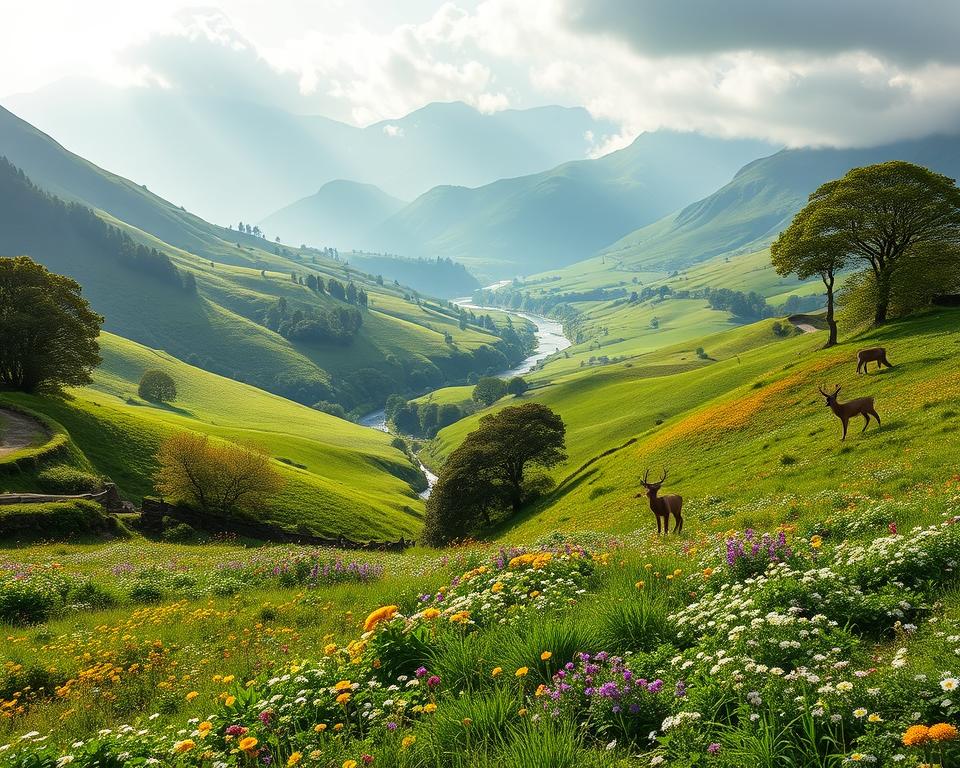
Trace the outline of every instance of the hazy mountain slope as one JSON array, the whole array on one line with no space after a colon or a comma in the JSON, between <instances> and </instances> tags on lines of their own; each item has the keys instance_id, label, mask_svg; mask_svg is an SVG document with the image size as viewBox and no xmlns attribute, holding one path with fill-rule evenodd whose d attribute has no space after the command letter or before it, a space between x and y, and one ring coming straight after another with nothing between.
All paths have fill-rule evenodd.
<instances>
[{"instance_id":1,"label":"hazy mountain slope","mask_svg":"<svg viewBox=\"0 0 960 768\"><path fill-rule=\"evenodd\" d=\"M336 180L324 184L315 194L301 199L273 213L260 223L262 229L278 236L285 242L342 248L364 248L369 244L366 240L370 231L402 208L406 203L386 193L377 186L346 180Z\"/></svg>"},{"instance_id":2,"label":"hazy mountain slope","mask_svg":"<svg viewBox=\"0 0 960 768\"><path fill-rule=\"evenodd\" d=\"M703 199L632 233L605 249L605 254L631 266L672 270L725 253L756 250L767 244L785 227L815 189L823 182L841 176L850 168L895 159L904 160L927 166L954 178L960 176L960 136L934 137L863 149L808 149L786 150L748 164L727 184Z\"/></svg>"},{"instance_id":3,"label":"hazy mountain slope","mask_svg":"<svg viewBox=\"0 0 960 768\"><path fill-rule=\"evenodd\" d=\"M44 130L55 134L72 150L127 177L141 180L165 197L218 222L257 221L281 207L310 194L326 182L343 177L374 184L395 196L408 200L439 184L481 185L499 178L536 172L569 160L585 157L591 145L585 137L588 131L599 140L615 131L611 125L593 119L584 109L556 107L482 114L462 103L434 103L398 119L360 128L317 116L298 115L245 100L241 83L235 93L197 96L174 89L144 88L118 89L91 81L72 80L6 99L4 104Z\"/></svg>"},{"instance_id":4,"label":"hazy mountain slope","mask_svg":"<svg viewBox=\"0 0 960 768\"><path fill-rule=\"evenodd\" d=\"M501 180L479 188L441 187L430 190L383 224L374 235L375 245L413 256L445 256L463 261L480 275L491 278L530 273L576 261L631 231L641 222L651 222L686 200L692 200L723 183L746 161L771 150L768 144L744 140L730 141L691 134L660 132L640 135L629 147L598 159L566 163L552 170L528 176Z\"/></svg>"},{"instance_id":5,"label":"hazy mountain slope","mask_svg":"<svg viewBox=\"0 0 960 768\"><path fill-rule=\"evenodd\" d=\"M66 151L50 138L5 112L3 151L26 161L43 176L43 192L10 165L1 166L5 200L0 213L0 255L27 254L79 281L111 331L216 372L308 404L330 399L349 409L373 409L394 392L417 393L428 384L459 381L472 372L507 366L503 351L514 357L522 356L521 340L503 341L504 329L495 333L472 326L461 330L457 313L446 307L407 300L401 286L379 285L372 277L314 251L300 251L214 226ZM277 332L285 321L289 326L358 311L357 307L327 292L317 293L304 284L311 275L328 282L352 283L368 295L368 306L359 311L363 324L346 339L325 332L308 336ZM98 220L79 202L72 209L49 192L69 190L71 199L109 206L111 214L100 212ZM148 256L138 260L117 246L123 231L134 242L125 248L137 257L140 245ZM149 228L189 245L175 248ZM118 218L123 211L140 223L131 224Z\"/></svg>"}]
</instances>

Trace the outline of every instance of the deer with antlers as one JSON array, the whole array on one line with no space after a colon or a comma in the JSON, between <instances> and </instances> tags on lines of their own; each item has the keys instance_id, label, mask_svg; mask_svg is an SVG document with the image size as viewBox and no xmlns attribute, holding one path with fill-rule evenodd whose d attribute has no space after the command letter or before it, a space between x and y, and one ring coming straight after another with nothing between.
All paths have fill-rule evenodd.
<instances>
[{"instance_id":1,"label":"deer with antlers","mask_svg":"<svg viewBox=\"0 0 960 768\"><path fill-rule=\"evenodd\" d=\"M854 416L861 415L865 418L864 433L869 425L871 415L880 427L882 421L874 408L874 397L867 397L859 398L842 403L838 401L838 395L842 386L838 384L832 393L827 393L822 386L817 388L826 400L826 404L841 421L843 428L842 441L846 438L849 421Z\"/></svg>"},{"instance_id":2,"label":"deer with antlers","mask_svg":"<svg viewBox=\"0 0 960 768\"><path fill-rule=\"evenodd\" d=\"M674 533L682 532L683 522L681 512L683 500L681 496L675 495L658 496L658 492L667 478L667 472L665 468L661 479L653 483L648 482L649 469L647 469L641 482L646 490L645 494L648 499L650 507L657 519L658 535L669 533L670 514L675 518ZM639 498L644 493L638 493L634 498Z\"/></svg>"}]
</instances>

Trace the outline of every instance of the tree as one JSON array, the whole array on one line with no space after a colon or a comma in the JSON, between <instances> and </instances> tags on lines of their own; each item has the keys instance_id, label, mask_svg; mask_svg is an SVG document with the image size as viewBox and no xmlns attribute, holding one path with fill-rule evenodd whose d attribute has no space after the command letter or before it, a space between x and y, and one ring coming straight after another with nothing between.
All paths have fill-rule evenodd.
<instances>
[{"instance_id":1,"label":"tree","mask_svg":"<svg viewBox=\"0 0 960 768\"><path fill-rule=\"evenodd\" d=\"M850 259L868 264L875 283L876 299L874 322L879 325L887 319L893 280L898 273L908 269L913 272L916 255L931 249L953 249L960 241L960 191L952 179L923 167L902 161L892 161L850 170L843 178L824 184L810 196L810 200L801 213L805 215L805 237L826 241ZM924 275L914 274L914 279L924 279Z\"/></svg>"},{"instance_id":2,"label":"tree","mask_svg":"<svg viewBox=\"0 0 960 768\"><path fill-rule=\"evenodd\" d=\"M213 441L207 435L191 432L179 432L172 435L163 442L157 454L159 468L156 477L156 489L161 494L176 501L187 502L206 512L222 514L252 512L263 508L268 500L281 490L284 480L271 465L269 456L257 448L219 440Z\"/></svg>"},{"instance_id":3,"label":"tree","mask_svg":"<svg viewBox=\"0 0 960 768\"><path fill-rule=\"evenodd\" d=\"M834 291L836 275L846 264L847 256L842 237L836 233L822 232L816 226L816 209L811 209L811 203L794 217L790 225L771 246L771 261L777 273L784 276L794 273L800 280L805 280L815 274L819 275L825 287L826 295L826 321L830 331L825 347L830 347L838 343L838 331L835 316L835 295Z\"/></svg>"},{"instance_id":4,"label":"tree","mask_svg":"<svg viewBox=\"0 0 960 768\"><path fill-rule=\"evenodd\" d=\"M512 378L507 385L507 393L511 394L518 397L525 393L529 389L529 385L526 380L518 376Z\"/></svg>"},{"instance_id":5,"label":"tree","mask_svg":"<svg viewBox=\"0 0 960 768\"><path fill-rule=\"evenodd\" d=\"M468 435L460 447L451 453L441 469L438 481L427 503L425 538L430 545L442 545L468 534L482 522L489 524L491 509L507 509L516 514L523 502L525 473L530 464L548 468L566 459L565 446L565 427L559 415L539 403L527 403L511 407L481 418L478 429Z\"/></svg>"},{"instance_id":6,"label":"tree","mask_svg":"<svg viewBox=\"0 0 960 768\"><path fill-rule=\"evenodd\" d=\"M147 369L141 377L138 388L138 394L145 400L156 402L169 402L176 399L177 391L175 382L169 374L159 369Z\"/></svg>"},{"instance_id":7,"label":"tree","mask_svg":"<svg viewBox=\"0 0 960 768\"><path fill-rule=\"evenodd\" d=\"M503 380L496 377L482 377L477 383L472 392L472 399L483 406L490 406L506 394L507 390L507 385Z\"/></svg>"},{"instance_id":8,"label":"tree","mask_svg":"<svg viewBox=\"0 0 960 768\"><path fill-rule=\"evenodd\" d=\"M24 255L16 258L0 258L0 347L0 387L28 392L58 390L64 386L81 386L91 382L91 370L101 362L97 338L104 318L92 311L87 301L81 297L81 286L70 278L53 273Z\"/></svg>"}]
</instances>

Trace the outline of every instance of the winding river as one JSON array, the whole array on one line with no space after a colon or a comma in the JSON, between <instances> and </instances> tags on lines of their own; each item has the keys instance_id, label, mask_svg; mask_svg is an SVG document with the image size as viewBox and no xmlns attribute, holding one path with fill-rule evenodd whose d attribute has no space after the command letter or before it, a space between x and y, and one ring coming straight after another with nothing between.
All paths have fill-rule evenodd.
<instances>
[{"instance_id":1,"label":"winding river","mask_svg":"<svg viewBox=\"0 0 960 768\"><path fill-rule=\"evenodd\" d=\"M528 321L534 325L537 344L533 353L524 359L515 367L496 373L499 378L509 378L527 373L548 357L571 346L572 342L563 335L563 328L560 322L542 316L495 307L490 307L473 304L469 296L453 300L456 305L476 311L492 311L503 312ZM385 432L389 432L386 422L384 409L380 409L363 416L358 423L364 426ZM428 498L438 477L426 467L416 458L417 463L427 479L428 485L427 489L419 494L422 499ZM500 287L505 283L499 283L488 287L492 289Z\"/></svg>"}]
</instances>

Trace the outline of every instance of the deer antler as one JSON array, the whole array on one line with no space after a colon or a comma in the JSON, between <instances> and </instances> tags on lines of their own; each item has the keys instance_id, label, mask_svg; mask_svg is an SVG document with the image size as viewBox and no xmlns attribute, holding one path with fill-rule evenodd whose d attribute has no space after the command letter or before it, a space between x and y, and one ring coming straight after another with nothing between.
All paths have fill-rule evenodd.
<instances>
[{"instance_id":1,"label":"deer antler","mask_svg":"<svg viewBox=\"0 0 960 768\"><path fill-rule=\"evenodd\" d=\"M667 479L668 472L666 467L664 467L662 476L658 483L661 484Z\"/></svg>"},{"instance_id":2,"label":"deer antler","mask_svg":"<svg viewBox=\"0 0 960 768\"><path fill-rule=\"evenodd\" d=\"M648 467L645 471L642 482L645 485L648 481L649 469Z\"/></svg>"},{"instance_id":3,"label":"deer antler","mask_svg":"<svg viewBox=\"0 0 960 768\"><path fill-rule=\"evenodd\" d=\"M823 385L818 385L818 389L821 394L825 396L827 396L827 394L824 390L822 386Z\"/></svg>"},{"instance_id":4,"label":"deer antler","mask_svg":"<svg viewBox=\"0 0 960 768\"><path fill-rule=\"evenodd\" d=\"M833 394L835 396L839 393L841 389L841 385L839 384L837 384Z\"/></svg>"}]
</instances>

